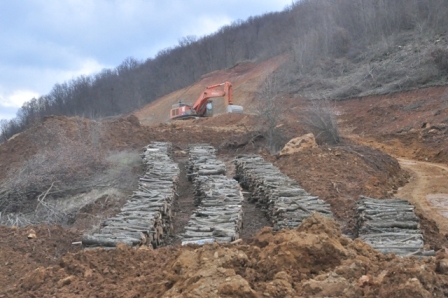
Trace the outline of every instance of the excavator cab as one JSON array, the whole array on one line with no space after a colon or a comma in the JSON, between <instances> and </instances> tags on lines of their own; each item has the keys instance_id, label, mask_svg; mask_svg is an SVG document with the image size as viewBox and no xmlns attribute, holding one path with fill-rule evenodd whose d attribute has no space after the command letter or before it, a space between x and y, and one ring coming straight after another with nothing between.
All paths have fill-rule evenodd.
<instances>
[{"instance_id":1,"label":"excavator cab","mask_svg":"<svg viewBox=\"0 0 448 298\"><path fill-rule=\"evenodd\" d=\"M186 105L188 104L182 103L179 99L179 102L175 104L172 105L172 107L170 111L170 117L171 119L176 118L188 117L189 116L192 114L191 107L192 106Z\"/></svg>"}]
</instances>

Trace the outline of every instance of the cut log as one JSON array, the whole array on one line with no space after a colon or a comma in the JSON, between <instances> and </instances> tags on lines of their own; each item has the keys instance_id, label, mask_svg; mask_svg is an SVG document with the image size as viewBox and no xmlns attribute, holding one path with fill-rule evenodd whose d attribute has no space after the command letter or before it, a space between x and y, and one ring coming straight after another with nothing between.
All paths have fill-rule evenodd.
<instances>
[{"instance_id":1,"label":"cut log","mask_svg":"<svg viewBox=\"0 0 448 298\"><path fill-rule=\"evenodd\" d=\"M84 246L96 246L115 247L119 243L123 243L129 246L131 246L140 242L140 240L134 239L115 239L107 237L100 237L96 235L95 236L91 235L84 235L82 239L82 242Z\"/></svg>"},{"instance_id":2,"label":"cut log","mask_svg":"<svg viewBox=\"0 0 448 298\"><path fill-rule=\"evenodd\" d=\"M330 206L315 196L310 195L295 181L280 172L278 168L263 160L262 156L254 155L241 155L234 160L236 175L242 186L247 188L251 194L249 201L255 202L265 209L270 220L274 225L274 229L289 228L293 228L299 225L306 218L317 212L332 217Z\"/></svg>"},{"instance_id":3,"label":"cut log","mask_svg":"<svg viewBox=\"0 0 448 298\"><path fill-rule=\"evenodd\" d=\"M178 165L171 160L170 155L172 148L170 143L158 142L153 142L144 148L145 152L141 155L146 168L146 172L139 180L139 188L133 194L117 215L108 219L103 223L103 227L98 234L90 235L85 235L85 246L92 244L90 242L97 241L95 245L102 246L111 246L117 243L117 241L124 241L131 246L143 243L152 243L156 246L163 242L163 238L172 231L172 217L171 204L175 200L179 170Z\"/></svg>"}]
</instances>

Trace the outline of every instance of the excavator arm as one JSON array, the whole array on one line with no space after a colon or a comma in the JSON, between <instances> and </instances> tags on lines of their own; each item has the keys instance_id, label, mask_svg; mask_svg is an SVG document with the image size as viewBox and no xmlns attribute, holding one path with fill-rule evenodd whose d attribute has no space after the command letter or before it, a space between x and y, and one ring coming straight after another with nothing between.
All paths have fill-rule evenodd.
<instances>
[{"instance_id":1,"label":"excavator arm","mask_svg":"<svg viewBox=\"0 0 448 298\"><path fill-rule=\"evenodd\" d=\"M210 98L219 97L226 97L226 101L227 105L232 105L233 103L232 86L230 82L226 82L224 83L218 84L206 87L205 89L201 94L191 108L196 112L196 114L200 116L204 116L206 112L206 106ZM224 87L220 89L216 89L220 87Z\"/></svg>"},{"instance_id":2,"label":"excavator arm","mask_svg":"<svg viewBox=\"0 0 448 298\"><path fill-rule=\"evenodd\" d=\"M207 106L210 101L210 98L221 97L226 97L226 104L228 113L243 113L243 107L241 106L233 105L232 83L228 82L218 84L209 86L205 88L196 101L192 106L186 104L182 104L179 100L179 103L173 105L170 111L170 119L186 119L197 116L211 116L207 111Z\"/></svg>"}]
</instances>

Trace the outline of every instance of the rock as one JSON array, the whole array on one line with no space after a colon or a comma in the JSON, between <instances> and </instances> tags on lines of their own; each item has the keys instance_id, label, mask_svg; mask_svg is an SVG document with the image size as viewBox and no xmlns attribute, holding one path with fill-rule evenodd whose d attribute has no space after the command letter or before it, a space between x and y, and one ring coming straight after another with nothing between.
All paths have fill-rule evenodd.
<instances>
[{"instance_id":1,"label":"rock","mask_svg":"<svg viewBox=\"0 0 448 298\"><path fill-rule=\"evenodd\" d=\"M269 295L268 297L283 297L287 298L291 297L296 297L298 296L296 292L292 287L291 283L283 279L276 279L271 282L266 283L266 290Z\"/></svg>"},{"instance_id":2,"label":"rock","mask_svg":"<svg viewBox=\"0 0 448 298\"><path fill-rule=\"evenodd\" d=\"M140 122L138 118L134 115L131 115L129 116L125 119L133 125L137 127L140 127Z\"/></svg>"},{"instance_id":3,"label":"rock","mask_svg":"<svg viewBox=\"0 0 448 298\"><path fill-rule=\"evenodd\" d=\"M58 281L58 285L57 283L58 288L60 288L64 286L68 285L74 281L75 280L75 276L71 275L72 276L69 276Z\"/></svg>"},{"instance_id":4,"label":"rock","mask_svg":"<svg viewBox=\"0 0 448 298\"><path fill-rule=\"evenodd\" d=\"M302 284L304 296L308 297L312 296L313 297L356 297L355 290L352 286L349 281L342 277L338 276L335 274L324 277L326 279L320 280L324 276L317 276L316 279L311 279L307 281Z\"/></svg>"},{"instance_id":5,"label":"rock","mask_svg":"<svg viewBox=\"0 0 448 298\"><path fill-rule=\"evenodd\" d=\"M274 279L279 279L287 281L288 283L292 283L292 277L289 275L284 271L279 271L281 272L276 273L274 277Z\"/></svg>"},{"instance_id":6,"label":"rock","mask_svg":"<svg viewBox=\"0 0 448 298\"><path fill-rule=\"evenodd\" d=\"M302 151L303 149L310 148L315 148L318 146L312 133L309 133L302 136L291 139L284 147L281 151L279 155L281 156L285 155L289 155Z\"/></svg>"},{"instance_id":7,"label":"rock","mask_svg":"<svg viewBox=\"0 0 448 298\"><path fill-rule=\"evenodd\" d=\"M223 296L234 297L239 297L256 298L257 296L256 292L250 287L249 283L240 276L237 275L227 280L219 285L218 288L219 297Z\"/></svg>"},{"instance_id":8,"label":"rock","mask_svg":"<svg viewBox=\"0 0 448 298\"><path fill-rule=\"evenodd\" d=\"M371 275L365 275L361 276L358 280L358 285L359 287L363 287L369 284L371 284L373 279Z\"/></svg>"},{"instance_id":9,"label":"rock","mask_svg":"<svg viewBox=\"0 0 448 298\"><path fill-rule=\"evenodd\" d=\"M27 238L30 239L35 239L37 238L36 231L35 233L34 229L30 229L28 232L28 234Z\"/></svg>"},{"instance_id":10,"label":"rock","mask_svg":"<svg viewBox=\"0 0 448 298\"><path fill-rule=\"evenodd\" d=\"M93 273L92 269L87 269L84 273L84 278L88 278L92 277Z\"/></svg>"},{"instance_id":11,"label":"rock","mask_svg":"<svg viewBox=\"0 0 448 298\"><path fill-rule=\"evenodd\" d=\"M448 260L447 258L443 258L443 259L437 261L437 272L440 272L442 274L448 275Z\"/></svg>"},{"instance_id":12,"label":"rock","mask_svg":"<svg viewBox=\"0 0 448 298\"><path fill-rule=\"evenodd\" d=\"M21 281L21 287L27 290L36 290L40 285L44 283L46 275L46 269L42 267L39 267L25 275Z\"/></svg>"}]
</instances>

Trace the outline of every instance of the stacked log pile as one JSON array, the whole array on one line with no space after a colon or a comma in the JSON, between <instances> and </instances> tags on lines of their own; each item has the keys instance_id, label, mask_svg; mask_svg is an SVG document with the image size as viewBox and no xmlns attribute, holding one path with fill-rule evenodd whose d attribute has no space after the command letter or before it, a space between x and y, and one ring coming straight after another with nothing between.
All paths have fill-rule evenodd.
<instances>
[{"instance_id":1,"label":"stacked log pile","mask_svg":"<svg viewBox=\"0 0 448 298\"><path fill-rule=\"evenodd\" d=\"M279 169L270 163L266 162L260 155L240 155L234 161L236 168L236 178L245 189L248 189L251 194L250 200L264 209L275 229L292 228L297 227L305 219L310 216L315 212L318 212L325 216L332 217L330 206L322 200L315 196L313 196L300 187L298 183L292 179L281 173Z\"/></svg>"},{"instance_id":2,"label":"stacked log pile","mask_svg":"<svg viewBox=\"0 0 448 298\"><path fill-rule=\"evenodd\" d=\"M170 155L172 149L170 143L154 142L144 148L144 154L142 154L142 158L146 167L146 173L139 180L139 186L117 215L106 220L103 224L99 232L92 235L85 234L82 240L84 247L115 247L117 243L124 243L130 246L141 245L151 245L154 247L163 244L165 238L173 232L172 213L172 204L176 194L176 188L180 171L178 165L171 160Z\"/></svg>"},{"instance_id":3,"label":"stacked log pile","mask_svg":"<svg viewBox=\"0 0 448 298\"><path fill-rule=\"evenodd\" d=\"M190 181L193 181L195 177L199 176L216 175L225 175L226 171L225 164L221 161L216 158L215 152L215 148L207 144L199 144L195 145L191 145L188 149L189 156L189 160L187 164L187 172Z\"/></svg>"},{"instance_id":4,"label":"stacked log pile","mask_svg":"<svg viewBox=\"0 0 448 298\"><path fill-rule=\"evenodd\" d=\"M229 242L239 238L239 232L242 227L242 205L243 197L238 182L225 176L225 167L224 163L216 159L214 147L206 145L196 145L189 148L189 161L187 166L190 179L192 180L195 190L195 203L198 207L189 220L182 236L182 245L193 243L199 244L212 241Z\"/></svg>"},{"instance_id":5,"label":"stacked log pile","mask_svg":"<svg viewBox=\"0 0 448 298\"><path fill-rule=\"evenodd\" d=\"M434 251L425 251L423 237L419 227L419 220L414 211L414 206L410 204L407 200L399 199L375 199L362 196L356 206L357 210L356 214L358 237L382 253L394 253L401 256L416 255L421 256L430 255L434 255Z\"/></svg>"}]
</instances>

